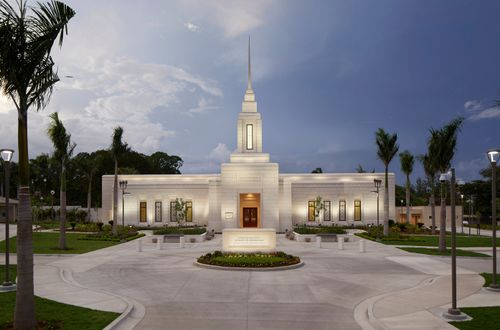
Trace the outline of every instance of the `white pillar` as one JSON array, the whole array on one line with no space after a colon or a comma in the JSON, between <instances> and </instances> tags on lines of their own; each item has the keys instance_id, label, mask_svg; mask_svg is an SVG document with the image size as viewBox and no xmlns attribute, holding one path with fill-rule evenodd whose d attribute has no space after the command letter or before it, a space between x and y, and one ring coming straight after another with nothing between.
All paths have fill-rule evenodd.
<instances>
[{"instance_id":1,"label":"white pillar","mask_svg":"<svg viewBox=\"0 0 500 330\"><path fill-rule=\"evenodd\" d=\"M359 251L360 253L364 253L365 251L365 240L363 239L362 238L359 242Z\"/></svg>"},{"instance_id":2,"label":"white pillar","mask_svg":"<svg viewBox=\"0 0 500 330\"><path fill-rule=\"evenodd\" d=\"M140 237L137 241L137 252L142 252L142 240Z\"/></svg>"},{"instance_id":3,"label":"white pillar","mask_svg":"<svg viewBox=\"0 0 500 330\"><path fill-rule=\"evenodd\" d=\"M344 248L343 244L344 242L344 237L338 237L338 248L339 250L343 250Z\"/></svg>"},{"instance_id":4,"label":"white pillar","mask_svg":"<svg viewBox=\"0 0 500 330\"><path fill-rule=\"evenodd\" d=\"M158 250L162 250L162 244L161 240L164 239L160 236L157 236L157 248Z\"/></svg>"},{"instance_id":5,"label":"white pillar","mask_svg":"<svg viewBox=\"0 0 500 330\"><path fill-rule=\"evenodd\" d=\"M185 237L183 236L181 236L179 240L179 246L180 248L184 248L185 242Z\"/></svg>"},{"instance_id":6,"label":"white pillar","mask_svg":"<svg viewBox=\"0 0 500 330\"><path fill-rule=\"evenodd\" d=\"M317 248L321 248L322 238L320 236L316 236L316 246Z\"/></svg>"}]
</instances>

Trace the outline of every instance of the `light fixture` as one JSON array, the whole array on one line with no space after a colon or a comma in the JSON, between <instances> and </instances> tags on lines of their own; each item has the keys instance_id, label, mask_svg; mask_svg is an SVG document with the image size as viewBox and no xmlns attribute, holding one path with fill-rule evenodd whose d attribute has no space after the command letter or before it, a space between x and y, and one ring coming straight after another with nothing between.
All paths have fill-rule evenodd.
<instances>
[{"instance_id":1,"label":"light fixture","mask_svg":"<svg viewBox=\"0 0 500 330\"><path fill-rule=\"evenodd\" d=\"M127 188L128 182L129 181L121 181L119 182L120 188L121 189L123 190Z\"/></svg>"},{"instance_id":2,"label":"light fixture","mask_svg":"<svg viewBox=\"0 0 500 330\"><path fill-rule=\"evenodd\" d=\"M14 151L13 149L1 149L0 152L2 159L6 162L10 162L12 158Z\"/></svg>"},{"instance_id":3,"label":"light fixture","mask_svg":"<svg viewBox=\"0 0 500 330\"><path fill-rule=\"evenodd\" d=\"M487 156L490 163L497 163L500 157L500 150L492 149L487 152Z\"/></svg>"}]
</instances>

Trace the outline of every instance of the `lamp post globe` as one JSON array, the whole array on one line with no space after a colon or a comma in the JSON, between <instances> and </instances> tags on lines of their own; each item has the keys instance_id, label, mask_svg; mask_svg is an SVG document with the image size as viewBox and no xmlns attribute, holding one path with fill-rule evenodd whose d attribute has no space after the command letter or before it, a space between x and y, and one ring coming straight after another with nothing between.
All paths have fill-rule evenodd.
<instances>
[{"instance_id":1,"label":"lamp post globe","mask_svg":"<svg viewBox=\"0 0 500 330\"><path fill-rule=\"evenodd\" d=\"M490 285L488 289L494 291L500 291L500 285L496 282L497 268L497 264L496 231L497 222L496 207L497 209L496 200L496 167L500 157L500 150L496 149L492 149L487 152L487 156L489 161L491 165L492 174L491 178L492 184L492 195L491 200L492 212L491 216L492 222L492 258L493 263L492 280Z\"/></svg>"}]
</instances>

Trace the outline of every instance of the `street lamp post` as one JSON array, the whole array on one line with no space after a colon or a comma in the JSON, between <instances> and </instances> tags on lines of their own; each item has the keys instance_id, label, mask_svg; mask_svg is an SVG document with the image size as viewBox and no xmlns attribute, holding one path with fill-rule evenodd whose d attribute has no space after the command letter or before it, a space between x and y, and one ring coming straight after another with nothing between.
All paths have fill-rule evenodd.
<instances>
[{"instance_id":1,"label":"street lamp post","mask_svg":"<svg viewBox=\"0 0 500 330\"><path fill-rule=\"evenodd\" d=\"M124 196L129 193L124 191L126 190L128 183L128 181L124 180L126 181L120 181L119 184L120 188L122 191L122 229L124 232ZM122 242L124 239L125 238L122 238Z\"/></svg>"},{"instance_id":2,"label":"street lamp post","mask_svg":"<svg viewBox=\"0 0 500 330\"><path fill-rule=\"evenodd\" d=\"M9 269L10 265L9 253L10 255L9 246L9 236L10 214L9 196L10 192L10 164L14 151L15 150L9 149L0 150L1 157L3 161L4 166L5 190L5 207L6 211L5 224L5 233L6 237L5 240L6 244L5 263L5 280L2 285L1 291L14 291L16 288L15 284L11 283L9 277Z\"/></svg>"},{"instance_id":3,"label":"street lamp post","mask_svg":"<svg viewBox=\"0 0 500 330\"><path fill-rule=\"evenodd\" d=\"M462 194L460 195L461 199L461 205L462 209L461 216L461 233L464 234L463 226L464 224L463 216L464 210L464 203L463 205L464 198L464 194Z\"/></svg>"},{"instance_id":4,"label":"street lamp post","mask_svg":"<svg viewBox=\"0 0 500 330\"><path fill-rule=\"evenodd\" d=\"M490 162L492 170L492 232L492 253L493 265L492 280L490 285L488 289L494 291L500 291L500 287L496 281L497 268L496 243L496 228L497 224L496 213L496 165L500 157L500 150L491 150L486 153Z\"/></svg>"},{"instance_id":5,"label":"street lamp post","mask_svg":"<svg viewBox=\"0 0 500 330\"><path fill-rule=\"evenodd\" d=\"M455 169L451 168L449 172L441 174L440 181L450 181L450 185L451 223L451 256L452 278L452 307L443 315L447 318L454 320L463 320L468 317L460 311L457 307L457 291L456 256L456 209L455 211L456 203L456 184Z\"/></svg>"},{"instance_id":6,"label":"street lamp post","mask_svg":"<svg viewBox=\"0 0 500 330\"><path fill-rule=\"evenodd\" d=\"M379 216L379 189L381 185L382 180L380 179L374 179L374 185L376 189L377 197L377 234L376 241L380 241L380 235Z\"/></svg>"}]
</instances>

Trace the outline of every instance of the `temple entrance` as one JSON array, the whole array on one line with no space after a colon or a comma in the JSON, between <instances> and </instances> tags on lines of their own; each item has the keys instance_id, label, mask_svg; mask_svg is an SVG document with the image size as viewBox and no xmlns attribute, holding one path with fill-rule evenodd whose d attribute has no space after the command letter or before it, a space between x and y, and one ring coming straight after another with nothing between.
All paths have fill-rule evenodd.
<instances>
[{"instance_id":1,"label":"temple entrance","mask_svg":"<svg viewBox=\"0 0 500 330\"><path fill-rule=\"evenodd\" d=\"M257 227L258 224L257 219L257 208L245 208L247 207L243 208L243 227Z\"/></svg>"},{"instance_id":2,"label":"temple entrance","mask_svg":"<svg viewBox=\"0 0 500 330\"><path fill-rule=\"evenodd\" d=\"M245 228L252 228L260 227L260 194L256 193L250 193L246 194L240 194L240 227Z\"/></svg>"}]
</instances>

